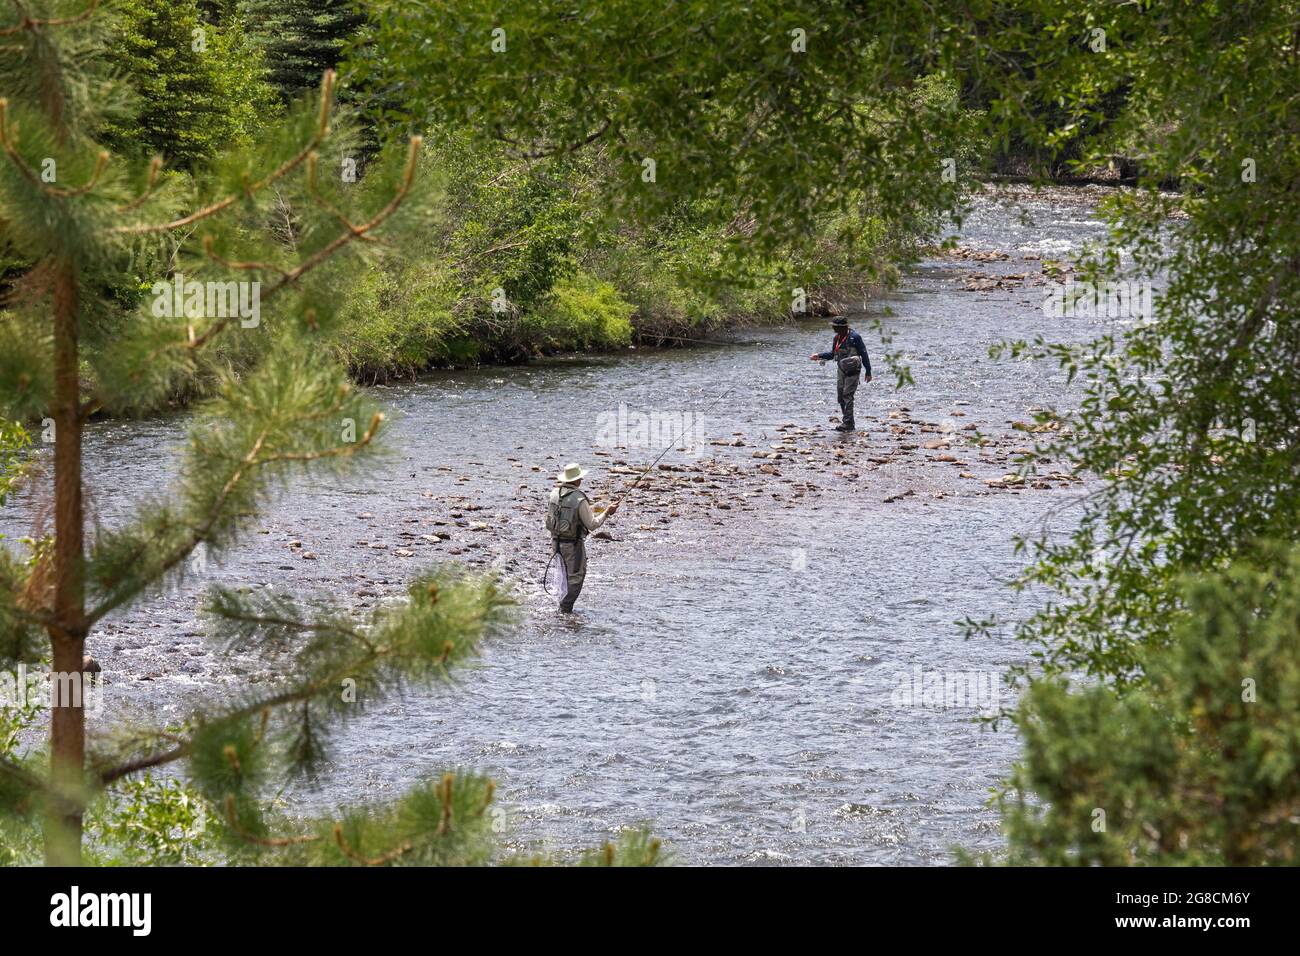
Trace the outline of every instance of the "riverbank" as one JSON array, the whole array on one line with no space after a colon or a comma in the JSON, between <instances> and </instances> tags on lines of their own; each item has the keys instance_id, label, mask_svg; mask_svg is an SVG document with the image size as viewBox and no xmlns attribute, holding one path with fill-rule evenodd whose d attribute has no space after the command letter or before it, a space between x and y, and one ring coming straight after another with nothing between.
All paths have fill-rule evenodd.
<instances>
[{"instance_id":1,"label":"riverbank","mask_svg":"<svg viewBox=\"0 0 1300 956\"><path fill-rule=\"evenodd\" d=\"M476 250L485 240L466 224L444 232L428 246L403 250L400 259L381 261L343 305L334 347L357 381L373 385L414 379L426 371L493 366L511 367L551 356L616 354L633 348L689 346L712 340L720 334L787 325L802 318L845 314L899 286L899 264L934 253L926 248L942 233L936 224L906 236L887 235L880 222L867 215L829 219L808 247L765 261L734 260L731 231L709 226L704 216L687 214L649 229L627 225L595 235L575 230L562 244L566 256L545 266L550 285L517 297L510 287L515 249L504 262L490 262L498 249ZM1046 202L1070 192L1068 187L989 183L984 187L993 202L1021 201L1032 195ZM448 189L451 196L475 191L477 179ZM473 234L470 250L456 252L468 239L460 233ZM504 187L526 192L522 182ZM523 171L494 174L526 177Z\"/></svg>"},{"instance_id":2,"label":"riverbank","mask_svg":"<svg viewBox=\"0 0 1300 956\"><path fill-rule=\"evenodd\" d=\"M701 215L645 228L625 224L616 228L566 223L559 251L546 246L529 228L514 244L499 226L497 245L490 247L473 226L461 222L430 242L379 260L341 305L331 344L356 380L369 385L414 378L430 370L521 364L556 354L613 354L633 347L690 345L727 331L787 324L800 315L824 316L844 311L846 304L879 292L897 279L897 264L923 236L885 237L880 223L865 215L850 223L840 219L824 223L821 233L807 247L761 261L738 258L734 232L709 225ZM841 234L850 229L856 237L847 243Z\"/></svg>"}]
</instances>

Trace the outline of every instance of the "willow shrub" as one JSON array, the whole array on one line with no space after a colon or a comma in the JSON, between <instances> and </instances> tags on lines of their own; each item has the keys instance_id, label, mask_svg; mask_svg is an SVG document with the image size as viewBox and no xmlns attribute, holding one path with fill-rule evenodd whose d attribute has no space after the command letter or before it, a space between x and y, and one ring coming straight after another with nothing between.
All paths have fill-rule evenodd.
<instances>
[{"instance_id":1,"label":"willow shrub","mask_svg":"<svg viewBox=\"0 0 1300 956\"><path fill-rule=\"evenodd\" d=\"M549 297L521 319L521 330L525 339L536 348L612 348L625 347L631 343L633 306L624 299L613 285L581 272L572 277L560 280L553 288Z\"/></svg>"}]
</instances>

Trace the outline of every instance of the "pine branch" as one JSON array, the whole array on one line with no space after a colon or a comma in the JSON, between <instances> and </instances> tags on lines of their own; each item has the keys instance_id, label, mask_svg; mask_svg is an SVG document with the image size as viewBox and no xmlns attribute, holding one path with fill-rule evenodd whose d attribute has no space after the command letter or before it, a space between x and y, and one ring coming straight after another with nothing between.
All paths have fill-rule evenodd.
<instances>
[{"instance_id":1,"label":"pine branch","mask_svg":"<svg viewBox=\"0 0 1300 956\"><path fill-rule=\"evenodd\" d=\"M315 132L300 151L264 178L254 183L246 183L242 193L228 196L179 219L159 224L144 224L115 227L108 231L113 234L146 234L170 232L193 224L216 215L243 199L247 199L283 178L304 163L323 141L329 132L329 121L332 104L335 75L334 70L326 70L321 85L321 103Z\"/></svg>"},{"instance_id":2,"label":"pine branch","mask_svg":"<svg viewBox=\"0 0 1300 956\"><path fill-rule=\"evenodd\" d=\"M224 807L226 814L226 823L235 834L245 841L264 847L284 847L294 845L312 843L320 839L319 834L307 834L290 837L270 838L260 837L249 832L238 822L236 802L233 794L228 794L224 802Z\"/></svg>"},{"instance_id":3,"label":"pine branch","mask_svg":"<svg viewBox=\"0 0 1300 956\"><path fill-rule=\"evenodd\" d=\"M202 245L205 254L210 260L227 269L239 271L277 272L284 276L288 275L289 271L273 263L256 261L239 261L226 259L215 252L215 241L211 235L203 236ZM225 324L219 324L206 333L204 337L210 337L223 328ZM195 344L196 340L191 336L190 347L198 347L203 343Z\"/></svg>"},{"instance_id":4,"label":"pine branch","mask_svg":"<svg viewBox=\"0 0 1300 956\"><path fill-rule=\"evenodd\" d=\"M148 769L168 764L184 757L190 753L189 743L182 743L171 750L146 757L142 757L99 772L98 777L100 784L105 786L123 777Z\"/></svg>"},{"instance_id":5,"label":"pine branch","mask_svg":"<svg viewBox=\"0 0 1300 956\"><path fill-rule=\"evenodd\" d=\"M345 838L342 825L336 823L333 829L335 840L341 851L347 858L366 866L383 866L409 853L414 847L414 843L409 841L380 856L372 858L365 857L353 849Z\"/></svg>"},{"instance_id":6,"label":"pine branch","mask_svg":"<svg viewBox=\"0 0 1300 956\"><path fill-rule=\"evenodd\" d=\"M260 294L263 303L325 262L342 248L357 239L374 240L368 234L388 219L400 208L412 189L417 169L419 152L424 137L414 136L409 140L408 158L401 186L387 204L367 222L357 226L344 218L346 230L290 271L268 263L225 261L214 253L211 237L204 237L204 248L209 258L232 269L277 271L282 277ZM236 315L221 317L198 336L191 335L185 342L171 342L167 348L178 348L194 351L201 349L232 324ZM161 348L150 354L146 361L152 361L160 355Z\"/></svg>"},{"instance_id":7,"label":"pine branch","mask_svg":"<svg viewBox=\"0 0 1300 956\"><path fill-rule=\"evenodd\" d=\"M19 22L11 27L0 29L0 36L10 36L25 31L37 31L43 27L56 27L69 25L85 21L91 17L99 6L99 0L91 0L88 8L78 15L59 18L33 18L28 15L24 6L19 0L13 0L14 5L21 18Z\"/></svg>"},{"instance_id":8,"label":"pine branch","mask_svg":"<svg viewBox=\"0 0 1300 956\"><path fill-rule=\"evenodd\" d=\"M209 609L223 621L236 625L240 632L265 626L323 638L342 637L345 643L318 640L301 648L288 672L304 675L291 687L236 704L218 714L197 717L187 733L162 735L175 744L170 749L130 759L95 771L101 786L138 772L188 758L221 746L226 753L223 762L239 776L247 772L229 743L228 728L238 728L253 717L261 720L255 736L246 737L245 758L252 760L269 732L273 715L314 701L325 708L327 718L346 719L337 692L345 680L367 681L372 688L398 687L411 678L445 677L451 665L476 653L479 642L504 624L503 610L511 603L490 578L457 578L444 591L433 578L413 583L405 606L374 612L367 636L330 618L312 619L296 613L293 606L273 596L260 595L251 599L261 606L281 609L272 613L259 612L231 592L221 592ZM435 835L445 835L452 821L445 815ZM451 804L451 792L442 794L443 806ZM483 809L492 798L489 790Z\"/></svg>"},{"instance_id":9,"label":"pine branch","mask_svg":"<svg viewBox=\"0 0 1300 956\"><path fill-rule=\"evenodd\" d=\"M155 565L151 566L149 581L140 581L136 589L114 595L90 610L86 619L92 625L130 598L139 589L159 579L186 560L198 546L208 540L224 513L227 502L251 473L277 463L305 463L334 458L346 458L354 456L371 444L384 420L384 414L375 412L367 429L355 442L312 452L280 452L262 456L261 451L270 433L269 427L261 431L208 507L202 521L190 527L183 540ZM145 537L138 541L133 551L122 559L123 567L133 567L144 557L156 538ZM319 417L318 415L298 416L304 421Z\"/></svg>"},{"instance_id":10,"label":"pine branch","mask_svg":"<svg viewBox=\"0 0 1300 956\"><path fill-rule=\"evenodd\" d=\"M136 199L124 205L118 207L117 212L128 212L140 207L152 196L155 190L157 181L163 162L162 157L154 156L151 161L145 189Z\"/></svg>"},{"instance_id":11,"label":"pine branch","mask_svg":"<svg viewBox=\"0 0 1300 956\"><path fill-rule=\"evenodd\" d=\"M339 249L357 238L362 238L389 218L402 204L411 190L416 174L419 152L424 137L414 135L409 142L408 158L402 185L387 205L368 221L360 226L352 226L306 260L263 294L263 301L297 280L331 256Z\"/></svg>"},{"instance_id":12,"label":"pine branch","mask_svg":"<svg viewBox=\"0 0 1300 956\"><path fill-rule=\"evenodd\" d=\"M319 697L324 693L333 693L343 681L361 672L369 665L391 654L391 650L376 648L371 644L364 653L352 658L328 672L319 675L288 690L262 697L224 713L214 720L219 723L237 722L253 715L308 702Z\"/></svg>"},{"instance_id":13,"label":"pine branch","mask_svg":"<svg viewBox=\"0 0 1300 956\"><path fill-rule=\"evenodd\" d=\"M373 242L377 241L376 237L368 235L364 229L355 225L339 210L319 193L316 176L319 157L317 153L313 152L308 161L307 172L307 182L308 194L316 204L334 216L354 237Z\"/></svg>"},{"instance_id":14,"label":"pine branch","mask_svg":"<svg viewBox=\"0 0 1300 956\"><path fill-rule=\"evenodd\" d=\"M109 152L101 151L97 154L95 168L87 183L79 187L65 188L57 187L45 182L26 163L17 149L10 131L7 118L8 104L7 98L0 98L0 146L9 158L11 162L30 183L47 195L56 198L68 198L85 194L95 188L109 159Z\"/></svg>"},{"instance_id":15,"label":"pine branch","mask_svg":"<svg viewBox=\"0 0 1300 956\"><path fill-rule=\"evenodd\" d=\"M373 651L373 647L364 634L354 629L347 628L335 622L322 623L298 620L283 616L250 614L227 608L222 608L216 611L223 620L247 626L281 628L303 633L332 634L357 640Z\"/></svg>"},{"instance_id":16,"label":"pine branch","mask_svg":"<svg viewBox=\"0 0 1300 956\"><path fill-rule=\"evenodd\" d=\"M332 845L318 844L320 850L337 849L338 855L323 854L315 862L331 865L348 862L373 867L401 863L424 864L460 864L489 861L495 840L484 816L494 797L495 783L482 777L447 773L438 782L419 785L395 803L358 814L333 824L328 830L333 835ZM365 848L366 843L378 845L372 852Z\"/></svg>"}]
</instances>

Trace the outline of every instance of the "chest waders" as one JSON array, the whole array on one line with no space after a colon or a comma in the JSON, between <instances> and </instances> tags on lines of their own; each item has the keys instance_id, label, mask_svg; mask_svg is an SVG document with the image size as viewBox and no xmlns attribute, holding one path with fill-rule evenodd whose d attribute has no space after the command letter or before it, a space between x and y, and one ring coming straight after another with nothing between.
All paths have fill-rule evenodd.
<instances>
[{"instance_id":1,"label":"chest waders","mask_svg":"<svg viewBox=\"0 0 1300 956\"><path fill-rule=\"evenodd\" d=\"M854 414L854 399L862 369L862 362L851 343L850 336L847 332L842 336L836 335L833 345L833 357L837 366L837 396L842 418L841 428L846 431L855 429Z\"/></svg>"},{"instance_id":2,"label":"chest waders","mask_svg":"<svg viewBox=\"0 0 1300 956\"><path fill-rule=\"evenodd\" d=\"M570 612L582 589L586 571L585 539L587 535L587 529L578 514L582 504L588 500L578 488L562 487L553 490L548 501L547 529L552 535L555 551L560 557L567 575L567 591L560 601L560 610Z\"/></svg>"}]
</instances>

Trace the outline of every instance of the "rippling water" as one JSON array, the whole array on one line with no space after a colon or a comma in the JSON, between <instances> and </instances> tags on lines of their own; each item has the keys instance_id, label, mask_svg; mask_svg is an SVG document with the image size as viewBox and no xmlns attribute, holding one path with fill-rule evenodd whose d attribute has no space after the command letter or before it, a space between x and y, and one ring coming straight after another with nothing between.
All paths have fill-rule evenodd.
<instances>
[{"instance_id":1,"label":"rippling water","mask_svg":"<svg viewBox=\"0 0 1300 956\"><path fill-rule=\"evenodd\" d=\"M781 423L822 424L835 409L832 373L805 357L829 346L821 321L740 334L726 347L551 361L521 368L440 374L375 392L395 418L394 453L364 475L298 488L275 504L258 534L189 586L109 622L91 645L113 679L111 701L164 718L181 714L186 695L217 694L258 676L255 662L221 658L205 644L192 608L206 581L324 589L361 608L394 593L421 562L446 560L445 546L400 559L401 535L460 495L482 506L474 516L499 529L460 555L525 580L526 612L518 632L492 645L453 690L378 706L343 734L322 788L290 797L307 810L398 794L417 779L453 767L477 768L498 778L511 843L564 850L594 846L622 826L648 821L683 861L706 863L924 864L950 862L952 846L994 850L1000 841L988 794L1018 751L1013 733L982 730L969 710L898 706L899 674L952 672L998 675L1025 652L1009 638L964 642L953 622L994 612L1022 618L1034 605L1001 584L1016 571L1010 539L1043 523L1069 530L1068 491L995 495L905 466L880 468L852 481L825 476L822 493L797 497L782 487L749 510L690 517L635 536L636 497L613 524L618 542L593 542L589 577L576 620L563 621L536 591L545 549L522 550L509 542L538 542L536 501L558 463L591 461L599 416L618 407L698 412L731 390L704 418L709 435L772 439ZM869 449L891 445L877 419L902 404L926 421L961 412L994 428L1027 418L1030 407L1071 399L1054 365L989 361L986 348L1003 337L1088 338L1093 320L1044 318L1041 289L962 292L958 272L1037 272L1020 254L1058 255L1101 233L1090 212L1091 191L1059 191L1025 204L1030 223L1000 200L980 199L961 231L963 246L1011 252L1008 262L926 262L894 297L869 303L910 363L917 385L896 393L886 373L858 392ZM111 524L141 495L164 492L184 417L96 424L86 436L94 513ZM0 518L0 532L20 535L30 524L31 502L20 500ZM911 488L919 493L889 504L883 499Z\"/></svg>"}]
</instances>

